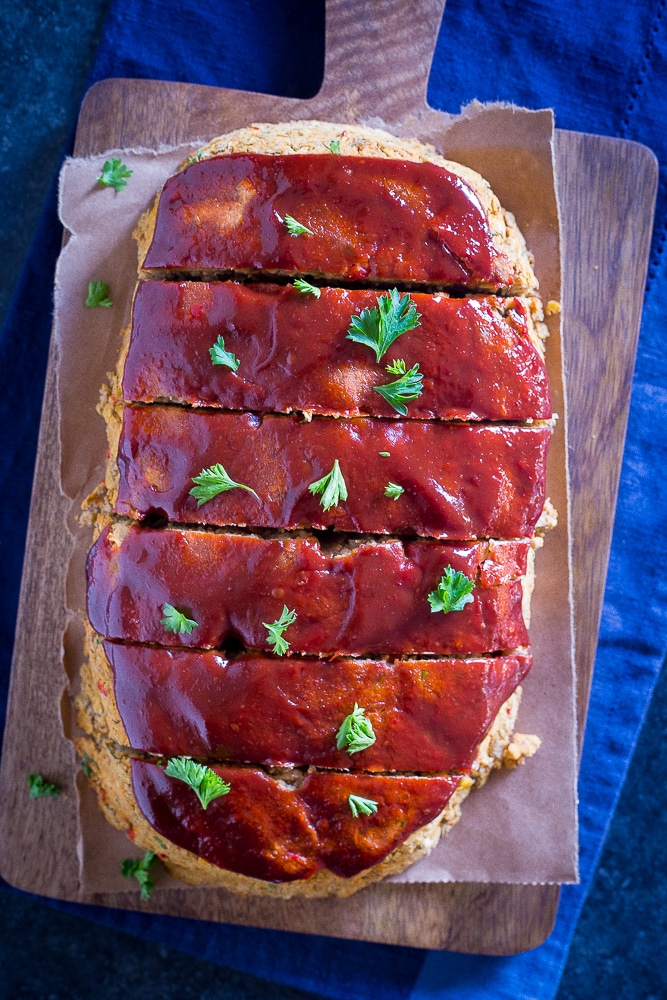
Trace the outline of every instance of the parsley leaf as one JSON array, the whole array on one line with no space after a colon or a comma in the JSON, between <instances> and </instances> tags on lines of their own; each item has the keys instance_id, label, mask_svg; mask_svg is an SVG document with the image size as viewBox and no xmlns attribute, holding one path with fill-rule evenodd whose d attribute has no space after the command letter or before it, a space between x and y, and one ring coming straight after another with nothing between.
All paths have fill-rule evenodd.
<instances>
[{"instance_id":1,"label":"parsley leaf","mask_svg":"<svg viewBox=\"0 0 667 1000\"><path fill-rule=\"evenodd\" d=\"M82 756L81 763L81 768L84 773L86 777L90 777L93 772L93 767L90 758L88 754L84 752Z\"/></svg>"},{"instance_id":2,"label":"parsley leaf","mask_svg":"<svg viewBox=\"0 0 667 1000\"><path fill-rule=\"evenodd\" d=\"M331 144L323 143L324 147L332 154L340 154L340 140L336 138L331 141Z\"/></svg>"},{"instance_id":3,"label":"parsley leaf","mask_svg":"<svg viewBox=\"0 0 667 1000\"><path fill-rule=\"evenodd\" d=\"M290 235L294 236L301 235L314 235L312 231L307 227L303 225L290 215L286 214L283 221Z\"/></svg>"},{"instance_id":4,"label":"parsley leaf","mask_svg":"<svg viewBox=\"0 0 667 1000\"><path fill-rule=\"evenodd\" d=\"M336 459L330 472L319 480L309 485L308 489L314 495L322 493L320 504L326 512L332 507L338 506L341 500L346 500L348 495L347 488L337 459Z\"/></svg>"},{"instance_id":5,"label":"parsley leaf","mask_svg":"<svg viewBox=\"0 0 667 1000\"><path fill-rule=\"evenodd\" d=\"M317 298L321 297L321 289L302 279L296 278L293 284L296 290L303 294L310 294Z\"/></svg>"},{"instance_id":6,"label":"parsley leaf","mask_svg":"<svg viewBox=\"0 0 667 1000\"><path fill-rule=\"evenodd\" d=\"M240 488L254 494L259 501L259 495L249 486L233 481L221 464L216 464L204 470L192 480L197 486L188 492L197 499L198 508L221 493L236 488Z\"/></svg>"},{"instance_id":7,"label":"parsley leaf","mask_svg":"<svg viewBox=\"0 0 667 1000\"><path fill-rule=\"evenodd\" d=\"M416 364L407 372L405 362L401 359L387 366L387 371L396 374L400 373L401 377L393 382L372 387L400 414L404 416L408 413L405 402L419 397L423 390L422 382L423 377L419 370L420 365Z\"/></svg>"},{"instance_id":8,"label":"parsley leaf","mask_svg":"<svg viewBox=\"0 0 667 1000\"><path fill-rule=\"evenodd\" d=\"M179 634L182 633L190 634L199 623L186 617L186 615L178 610L171 604L165 603L161 609L165 617L161 619L161 623L164 627L166 631Z\"/></svg>"},{"instance_id":9,"label":"parsley leaf","mask_svg":"<svg viewBox=\"0 0 667 1000\"><path fill-rule=\"evenodd\" d=\"M101 176L97 179L99 184L106 187L113 187L118 194L126 185L127 179L132 175L133 171L128 169L126 165L119 159L112 158L104 163Z\"/></svg>"},{"instance_id":10,"label":"parsley leaf","mask_svg":"<svg viewBox=\"0 0 667 1000\"><path fill-rule=\"evenodd\" d=\"M31 773L28 777L29 793L30 797L34 798L51 796L55 797L61 795L61 790L54 784L45 779L41 774Z\"/></svg>"},{"instance_id":11,"label":"parsley leaf","mask_svg":"<svg viewBox=\"0 0 667 1000\"><path fill-rule=\"evenodd\" d=\"M404 488L397 484L392 482L388 482L384 491L384 495L396 501L404 492Z\"/></svg>"},{"instance_id":12,"label":"parsley leaf","mask_svg":"<svg viewBox=\"0 0 667 1000\"><path fill-rule=\"evenodd\" d=\"M209 350L213 365L223 365L228 367L234 371L238 370L240 362L233 353L226 351L223 337L219 335L215 343Z\"/></svg>"},{"instance_id":13,"label":"parsley leaf","mask_svg":"<svg viewBox=\"0 0 667 1000\"><path fill-rule=\"evenodd\" d=\"M370 815L376 813L378 808L378 803L374 800L365 798L352 794L348 795L348 801L353 817L357 818L359 814Z\"/></svg>"},{"instance_id":14,"label":"parsley leaf","mask_svg":"<svg viewBox=\"0 0 667 1000\"><path fill-rule=\"evenodd\" d=\"M148 870L155 864L155 853L147 850L142 859L124 859L121 863L121 873L124 877L129 878L135 876L141 888L140 897L143 900L148 900L154 888L154 882Z\"/></svg>"},{"instance_id":15,"label":"parsley leaf","mask_svg":"<svg viewBox=\"0 0 667 1000\"><path fill-rule=\"evenodd\" d=\"M269 633L269 643L273 645L273 652L281 656L285 654L289 648L290 643L283 638L283 633L289 626L295 622L297 615L294 610L289 610L285 604L279 619L272 623L262 623Z\"/></svg>"},{"instance_id":16,"label":"parsley leaf","mask_svg":"<svg viewBox=\"0 0 667 1000\"><path fill-rule=\"evenodd\" d=\"M371 721L365 715L365 708L360 708L355 701L353 712L345 718L336 735L336 745L338 749L346 749L350 755L368 748L376 742L376 738Z\"/></svg>"},{"instance_id":17,"label":"parsley leaf","mask_svg":"<svg viewBox=\"0 0 667 1000\"><path fill-rule=\"evenodd\" d=\"M431 592L428 597L432 612L441 611L446 614L452 611L462 611L465 605L475 600L471 592L474 588L474 581L461 572L455 571L448 565L435 591Z\"/></svg>"},{"instance_id":18,"label":"parsley leaf","mask_svg":"<svg viewBox=\"0 0 667 1000\"><path fill-rule=\"evenodd\" d=\"M378 305L369 309L365 309L357 316L352 317L347 339L369 346L375 351L378 363L389 347L398 337L419 325L420 316L417 312L413 301L409 295L401 295L395 287L389 293L378 298Z\"/></svg>"},{"instance_id":19,"label":"parsley leaf","mask_svg":"<svg viewBox=\"0 0 667 1000\"><path fill-rule=\"evenodd\" d=\"M229 793L231 786L216 774L211 768L196 762L190 758L185 756L178 758L171 758L165 769L165 774L182 781L190 786L195 792L204 810L214 800Z\"/></svg>"},{"instance_id":20,"label":"parsley leaf","mask_svg":"<svg viewBox=\"0 0 667 1000\"><path fill-rule=\"evenodd\" d=\"M90 280L88 286L88 291L85 305L90 308L101 307L109 308L113 306L113 302L110 298L110 286L100 280Z\"/></svg>"}]
</instances>

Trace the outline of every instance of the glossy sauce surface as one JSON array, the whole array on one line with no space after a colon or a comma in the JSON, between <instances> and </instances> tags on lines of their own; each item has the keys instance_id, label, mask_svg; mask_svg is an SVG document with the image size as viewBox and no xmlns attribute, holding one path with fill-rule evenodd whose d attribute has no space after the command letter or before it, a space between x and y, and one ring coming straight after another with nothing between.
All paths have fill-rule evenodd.
<instances>
[{"instance_id":1,"label":"glossy sauce surface","mask_svg":"<svg viewBox=\"0 0 667 1000\"><path fill-rule=\"evenodd\" d=\"M495 248L486 215L475 193L461 178L431 163L333 155L269 155L238 153L195 162L167 181L160 196L153 238L143 265L147 269L204 269L303 273L337 277L352 282L373 279L439 282L464 287L511 288L513 277L510 261ZM284 221L288 215L311 231L305 235L291 235Z\"/></svg>"},{"instance_id":2,"label":"glossy sauce surface","mask_svg":"<svg viewBox=\"0 0 667 1000\"><path fill-rule=\"evenodd\" d=\"M519 578L525 567L530 542L453 544L431 541L365 543L339 555L324 550L318 542L305 538L265 539L251 536L172 529L131 528L118 533L105 528L88 556L88 616L94 628L106 638L180 646L219 648L233 639L251 648L271 650L264 622L276 622L284 606L297 611L298 618L285 634L293 652L360 655L422 653L467 655L513 649L527 644L528 638L521 611L522 587ZM428 600L448 564L475 580L474 601L455 613L432 613ZM199 624L190 634L167 632L161 624L163 605L168 602Z\"/></svg>"},{"instance_id":3,"label":"glossy sauce surface","mask_svg":"<svg viewBox=\"0 0 667 1000\"><path fill-rule=\"evenodd\" d=\"M258 769L215 765L214 771L231 786L230 792L202 808L193 790L181 781L166 776L157 764L132 760L132 783L140 810L156 831L177 845L226 870L269 881L284 882L311 877L321 867L347 878L378 863L415 831L440 814L458 784L458 778L444 777L387 776L314 772L307 774L299 788L287 788ZM375 814L353 816L347 799L351 793L375 801L379 807Z\"/></svg>"},{"instance_id":4,"label":"glossy sauce surface","mask_svg":"<svg viewBox=\"0 0 667 1000\"><path fill-rule=\"evenodd\" d=\"M528 336L525 306L518 298L504 316L498 298L458 299L415 293L411 296L420 315L420 325L399 337L378 364L373 350L346 338L352 317L377 305L377 291L324 288L319 298L298 292L293 286L245 285L234 282L150 282L140 283L134 300L131 342L124 369L123 399L144 402L168 399L191 405L270 412L306 411L344 416L373 415L396 418L400 415L373 387L395 380L385 366L396 359L404 359L408 368L419 363L424 392L408 404L408 416L421 419L498 420L550 419L552 412L546 367ZM209 351L220 335L226 348L240 362L237 371L212 363Z\"/></svg>"},{"instance_id":5,"label":"glossy sauce surface","mask_svg":"<svg viewBox=\"0 0 667 1000\"><path fill-rule=\"evenodd\" d=\"M125 407L118 457L120 480L116 511L138 519L157 511L176 522L280 528L335 527L338 531L415 534L462 540L481 537L513 538L531 535L543 508L549 427L466 425L400 420L315 418L307 423L297 417L198 411L159 405ZM234 481L253 488L260 498L240 488L227 490L200 506L191 494L194 477L219 462ZM330 473L337 458L348 492L348 498L326 512L308 486ZM383 494L389 481L398 484L405 491L395 500Z\"/></svg>"},{"instance_id":6,"label":"glossy sauce surface","mask_svg":"<svg viewBox=\"0 0 667 1000\"><path fill-rule=\"evenodd\" d=\"M345 660L327 661L243 655L231 660L210 652L123 645L105 642L104 649L114 672L116 701L132 748L170 756L189 755L240 762L309 765L349 770L443 771L468 769L499 708L531 668L531 656L523 654L474 659L385 661ZM353 754L336 748L336 733L355 703L363 707L377 737L374 745Z\"/></svg>"}]
</instances>

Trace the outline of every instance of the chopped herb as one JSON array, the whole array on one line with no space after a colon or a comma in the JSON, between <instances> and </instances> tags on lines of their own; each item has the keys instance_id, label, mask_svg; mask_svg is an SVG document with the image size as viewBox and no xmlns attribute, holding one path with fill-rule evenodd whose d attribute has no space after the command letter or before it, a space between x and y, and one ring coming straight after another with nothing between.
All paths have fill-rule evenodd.
<instances>
[{"instance_id":1,"label":"chopped herb","mask_svg":"<svg viewBox=\"0 0 667 1000\"><path fill-rule=\"evenodd\" d=\"M320 504L326 512L332 507L338 506L341 500L346 500L348 496L347 488L337 459L336 459L330 472L319 480L309 485L308 489L314 495L322 493Z\"/></svg>"},{"instance_id":2,"label":"chopped herb","mask_svg":"<svg viewBox=\"0 0 667 1000\"><path fill-rule=\"evenodd\" d=\"M377 454L382 457L390 457L390 452L386 451L382 451Z\"/></svg>"},{"instance_id":3,"label":"chopped herb","mask_svg":"<svg viewBox=\"0 0 667 1000\"><path fill-rule=\"evenodd\" d=\"M474 581L459 571L454 571L451 565L446 567L445 571L435 591L431 592L428 597L432 612L441 612L446 613L463 610L465 605L475 600L471 592L474 588Z\"/></svg>"},{"instance_id":4,"label":"chopped herb","mask_svg":"<svg viewBox=\"0 0 667 1000\"><path fill-rule=\"evenodd\" d=\"M84 752L82 756L81 764L81 768L86 776L86 777L90 777L93 771L93 769L90 758L88 754Z\"/></svg>"},{"instance_id":5,"label":"chopped herb","mask_svg":"<svg viewBox=\"0 0 667 1000\"><path fill-rule=\"evenodd\" d=\"M370 815L376 813L378 808L378 804L375 800L364 798L350 793L348 800L353 817L357 818L359 814Z\"/></svg>"},{"instance_id":6,"label":"chopped herb","mask_svg":"<svg viewBox=\"0 0 667 1000\"><path fill-rule=\"evenodd\" d=\"M170 759L165 769L165 774L182 781L189 785L195 792L204 810L214 800L229 793L231 786L216 774L211 768L196 762L190 758L184 757Z\"/></svg>"},{"instance_id":7,"label":"chopped herb","mask_svg":"<svg viewBox=\"0 0 667 1000\"><path fill-rule=\"evenodd\" d=\"M233 481L221 464L216 464L204 470L192 480L196 485L189 493L197 499L198 508L221 493L236 488L240 488L254 494L259 501L257 493L249 486Z\"/></svg>"},{"instance_id":8,"label":"chopped herb","mask_svg":"<svg viewBox=\"0 0 667 1000\"><path fill-rule=\"evenodd\" d=\"M88 291L85 305L90 308L103 307L108 308L113 306L113 302L110 298L110 286L100 280L90 280L88 286Z\"/></svg>"},{"instance_id":9,"label":"chopped herb","mask_svg":"<svg viewBox=\"0 0 667 1000\"><path fill-rule=\"evenodd\" d=\"M44 778L41 774L32 773L28 775L29 792L30 798L46 797L50 796L55 797L61 795L61 790L53 783Z\"/></svg>"},{"instance_id":10,"label":"chopped herb","mask_svg":"<svg viewBox=\"0 0 667 1000\"><path fill-rule=\"evenodd\" d=\"M401 359L387 366L387 371L396 374L400 374L400 378L393 382L373 387L399 414L405 416L408 412L405 402L419 397L423 390L422 382L423 377L419 370L420 365L416 364L407 372L405 362Z\"/></svg>"},{"instance_id":11,"label":"chopped herb","mask_svg":"<svg viewBox=\"0 0 667 1000\"><path fill-rule=\"evenodd\" d=\"M345 718L336 735L336 745L338 749L346 749L350 755L366 749L376 742L376 738L371 721L365 715L365 709L359 707L356 701L352 713Z\"/></svg>"},{"instance_id":12,"label":"chopped herb","mask_svg":"<svg viewBox=\"0 0 667 1000\"><path fill-rule=\"evenodd\" d=\"M193 163L201 161L201 160L204 155L204 150L199 150L193 154L188 157L188 163L192 164Z\"/></svg>"},{"instance_id":13,"label":"chopped herb","mask_svg":"<svg viewBox=\"0 0 667 1000\"><path fill-rule=\"evenodd\" d=\"M313 231L300 223L290 215L286 214L283 221L290 235L294 236L301 235L313 235Z\"/></svg>"},{"instance_id":14,"label":"chopped herb","mask_svg":"<svg viewBox=\"0 0 667 1000\"><path fill-rule=\"evenodd\" d=\"M409 295L401 295L395 287L389 293L378 298L378 305L369 309L364 309L359 315L352 318L347 338L370 347L375 351L378 363L391 344L401 335L418 326L420 317L412 300Z\"/></svg>"},{"instance_id":15,"label":"chopped herb","mask_svg":"<svg viewBox=\"0 0 667 1000\"><path fill-rule=\"evenodd\" d=\"M149 871L155 862L155 853L147 850L142 859L124 859L121 863L121 874L127 878L134 876L140 884L140 898L143 900L148 900L154 888L154 883Z\"/></svg>"},{"instance_id":16,"label":"chopped herb","mask_svg":"<svg viewBox=\"0 0 667 1000\"><path fill-rule=\"evenodd\" d=\"M385 486L384 495L396 501L404 492L404 488L397 484L392 482L388 482L386 488Z\"/></svg>"},{"instance_id":17,"label":"chopped herb","mask_svg":"<svg viewBox=\"0 0 667 1000\"><path fill-rule=\"evenodd\" d=\"M213 365L223 365L228 367L234 371L238 370L240 363L233 353L226 351L223 337L220 335L209 351Z\"/></svg>"},{"instance_id":18,"label":"chopped herb","mask_svg":"<svg viewBox=\"0 0 667 1000\"><path fill-rule=\"evenodd\" d=\"M281 656L285 654L289 648L290 643L283 638L283 634L286 629L295 622L297 615L295 611L290 609L285 604L279 619L272 623L262 623L269 633L269 643L273 645L273 652Z\"/></svg>"},{"instance_id":19,"label":"chopped herb","mask_svg":"<svg viewBox=\"0 0 667 1000\"><path fill-rule=\"evenodd\" d=\"M330 145L326 143L323 144L326 149L333 154L340 154L340 140L336 138L331 141Z\"/></svg>"},{"instance_id":20,"label":"chopped herb","mask_svg":"<svg viewBox=\"0 0 667 1000\"><path fill-rule=\"evenodd\" d=\"M164 627L166 631L180 634L184 633L189 634L199 625L196 621L187 618L185 614L177 610L174 606L169 603L165 603L162 607L162 611L165 617L161 619L161 623Z\"/></svg>"},{"instance_id":21,"label":"chopped herb","mask_svg":"<svg viewBox=\"0 0 667 1000\"><path fill-rule=\"evenodd\" d=\"M294 286L296 290L303 294L310 294L317 298L321 297L321 289L302 279L297 278L294 282Z\"/></svg>"},{"instance_id":22,"label":"chopped herb","mask_svg":"<svg viewBox=\"0 0 667 1000\"><path fill-rule=\"evenodd\" d=\"M133 171L128 169L126 165L119 159L112 158L104 163L101 176L97 179L99 184L106 187L113 187L118 194L126 185L127 179L132 175Z\"/></svg>"},{"instance_id":23,"label":"chopped herb","mask_svg":"<svg viewBox=\"0 0 667 1000\"><path fill-rule=\"evenodd\" d=\"M427 679L429 675L429 671L425 669L421 669L420 674L420 679L423 681Z\"/></svg>"}]
</instances>

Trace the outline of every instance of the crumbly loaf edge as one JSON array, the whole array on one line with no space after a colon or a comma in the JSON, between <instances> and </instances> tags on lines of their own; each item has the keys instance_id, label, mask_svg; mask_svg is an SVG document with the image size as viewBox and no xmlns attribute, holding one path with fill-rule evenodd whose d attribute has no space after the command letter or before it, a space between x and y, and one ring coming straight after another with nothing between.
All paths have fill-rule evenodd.
<instances>
[{"instance_id":1,"label":"crumbly loaf edge","mask_svg":"<svg viewBox=\"0 0 667 1000\"><path fill-rule=\"evenodd\" d=\"M200 160L231 153L248 152L269 155L300 154L317 154L325 152L325 146L335 139L340 140L340 155L370 157L434 163L461 177L474 191L487 215L496 247L512 261L515 277L514 292L537 292L538 284L532 266L532 259L513 215L503 209L487 181L475 171L463 165L446 159L431 146L416 139L398 138L381 129L338 123L302 120L283 123L255 123L215 138L192 155ZM140 267L152 240L159 197L159 193L154 203L141 217L134 232L138 247ZM179 167L180 172L193 161L188 156Z\"/></svg>"},{"instance_id":2,"label":"crumbly loaf edge","mask_svg":"<svg viewBox=\"0 0 667 1000\"><path fill-rule=\"evenodd\" d=\"M481 743L470 775L465 775L441 814L409 837L381 862L351 878L343 878L322 868L307 880L285 883L271 883L225 870L170 842L154 830L138 807L132 786L130 761L133 753L99 733L99 715L88 715L90 703L79 702L79 723L86 731L93 724L97 732L97 738L87 732L74 741L85 764L89 782L97 795L99 806L110 824L123 831L136 846L155 853L172 875L190 885L220 887L240 895L269 896L274 898L348 896L373 883L402 872L428 854L460 818L462 803L473 787L482 787L493 770L503 767L514 768L536 752L541 743L537 736L514 733L514 726L521 698L519 686L501 708L485 740Z\"/></svg>"}]
</instances>

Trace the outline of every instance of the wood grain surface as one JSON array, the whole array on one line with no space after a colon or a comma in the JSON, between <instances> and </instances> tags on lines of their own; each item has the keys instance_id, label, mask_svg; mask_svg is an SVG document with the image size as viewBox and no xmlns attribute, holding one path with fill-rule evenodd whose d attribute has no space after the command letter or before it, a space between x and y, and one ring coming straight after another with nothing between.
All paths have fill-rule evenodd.
<instances>
[{"instance_id":1,"label":"wood grain surface","mask_svg":"<svg viewBox=\"0 0 667 1000\"><path fill-rule=\"evenodd\" d=\"M269 900L235 897L220 890L172 888L141 905L135 892L84 897L78 890L75 794L40 801L38 810L28 798L26 776L31 771L43 772L65 788L73 788L76 767L72 746L64 737L54 706L63 699L62 638L65 624L64 579L68 556L64 541L69 502L60 492L54 368L51 356L46 385L14 655L0 787L0 840L3 844L2 876L24 890L64 899L257 926L422 947L501 955L536 947L550 934L560 895L558 886L475 884L377 884L346 900ZM581 732L589 694L628 410L657 183L656 160L647 148L627 141L557 131L555 151L563 230L564 291L563 295L564 351L568 383L569 459L579 713ZM172 144L213 136L253 120L279 121L297 117L387 125L394 133L432 141L449 117L425 105L426 83L445 0L420 0L411 4L408 42L403 0L328 0L325 78L320 94L307 101L157 81L113 80L96 84L83 101L74 149L77 156L125 146Z\"/></svg>"}]
</instances>

